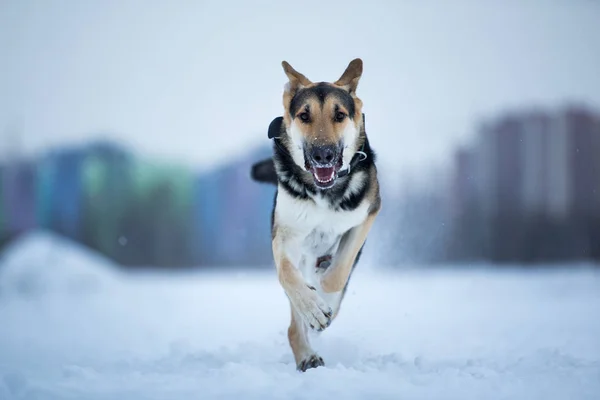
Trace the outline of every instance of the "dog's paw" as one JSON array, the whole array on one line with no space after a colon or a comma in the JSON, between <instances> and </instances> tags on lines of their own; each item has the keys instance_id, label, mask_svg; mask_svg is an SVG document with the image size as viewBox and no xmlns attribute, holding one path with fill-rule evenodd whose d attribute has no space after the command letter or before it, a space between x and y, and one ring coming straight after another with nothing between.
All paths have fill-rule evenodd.
<instances>
[{"instance_id":1,"label":"dog's paw","mask_svg":"<svg viewBox=\"0 0 600 400\"><path fill-rule=\"evenodd\" d=\"M303 296L299 297L296 302L296 308L306 324L312 329L321 332L330 325L332 319L333 311L321 297L316 292L313 288L309 287L309 290L306 291Z\"/></svg>"},{"instance_id":2,"label":"dog's paw","mask_svg":"<svg viewBox=\"0 0 600 400\"><path fill-rule=\"evenodd\" d=\"M314 368L325 365L323 359L319 356L315 354L312 354L306 358L301 361L297 366L297 370L301 372L305 372L307 369Z\"/></svg>"}]
</instances>

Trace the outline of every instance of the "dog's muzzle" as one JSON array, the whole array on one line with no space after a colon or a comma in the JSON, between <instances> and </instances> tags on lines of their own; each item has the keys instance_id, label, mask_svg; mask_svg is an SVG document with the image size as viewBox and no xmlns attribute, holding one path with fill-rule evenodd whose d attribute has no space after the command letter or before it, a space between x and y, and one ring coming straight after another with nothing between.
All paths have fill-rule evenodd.
<instances>
[{"instance_id":1,"label":"dog's muzzle","mask_svg":"<svg viewBox=\"0 0 600 400\"><path fill-rule=\"evenodd\" d=\"M337 177L337 173L342 166L342 147L339 145L324 145L318 146L314 145L305 151L306 169L313 174L313 177L316 185L320 188L325 189L333 186Z\"/></svg>"}]
</instances>

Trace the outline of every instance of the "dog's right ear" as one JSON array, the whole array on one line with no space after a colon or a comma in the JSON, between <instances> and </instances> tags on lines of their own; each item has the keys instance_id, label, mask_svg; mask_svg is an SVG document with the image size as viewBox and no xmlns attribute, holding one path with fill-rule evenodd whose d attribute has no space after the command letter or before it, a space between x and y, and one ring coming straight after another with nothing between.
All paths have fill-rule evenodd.
<instances>
[{"instance_id":1,"label":"dog's right ear","mask_svg":"<svg viewBox=\"0 0 600 400\"><path fill-rule=\"evenodd\" d=\"M289 80L285 87L286 92L292 95L298 90L311 84L312 82L302 74L297 71L286 61L282 61L282 66Z\"/></svg>"},{"instance_id":2,"label":"dog's right ear","mask_svg":"<svg viewBox=\"0 0 600 400\"><path fill-rule=\"evenodd\" d=\"M283 117L279 116L274 119L270 124L268 130L268 138L271 139L279 137L282 134Z\"/></svg>"}]
</instances>

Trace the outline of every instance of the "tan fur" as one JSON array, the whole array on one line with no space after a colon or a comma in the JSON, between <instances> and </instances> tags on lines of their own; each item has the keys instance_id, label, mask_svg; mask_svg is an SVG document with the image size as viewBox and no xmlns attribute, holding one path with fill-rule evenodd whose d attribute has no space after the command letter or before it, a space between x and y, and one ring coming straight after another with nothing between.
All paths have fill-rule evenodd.
<instances>
[{"instance_id":1,"label":"tan fur","mask_svg":"<svg viewBox=\"0 0 600 400\"><path fill-rule=\"evenodd\" d=\"M318 145L325 145L336 144L342 138L344 129L348 123L351 123L347 117L342 123L336 123L333 119L336 112L335 108L336 103L334 98L329 98L321 108L317 100L313 99L307 101L306 106L310 109L310 113L312 121L309 123L299 125L303 135L307 142ZM340 105L339 111L343 112L347 115L349 111Z\"/></svg>"},{"instance_id":2,"label":"tan fur","mask_svg":"<svg viewBox=\"0 0 600 400\"><path fill-rule=\"evenodd\" d=\"M272 246L275 262L277 268L278 278L280 283L286 292L293 292L292 297L294 297L294 294L299 293L303 290L302 286L305 286L303 279L300 273L291 263L284 253L281 248L282 243L285 239L285 235L280 228L276 227L275 229L275 234L272 242Z\"/></svg>"},{"instance_id":3,"label":"tan fur","mask_svg":"<svg viewBox=\"0 0 600 400\"><path fill-rule=\"evenodd\" d=\"M293 265L284 250L286 245L298 238L294 226L284 226L275 211L272 232L272 248L278 279L290 302L291 320L288 330L288 339L298 367L310 357L318 357L310 347L307 324L314 328L325 329L338 313L340 304L334 305L334 310L321 298L316 289L307 284L301 271ZM306 106L310 112L311 122L298 125L307 142L324 145L337 143L343 136L343 131L347 124L354 123L358 131L362 131L362 102L356 95L356 89L362 73L362 60L356 59L351 62L338 80L328 84L349 91L355 103L355 115L353 121L346 117L342 123L334 121L337 105L340 111L348 115L348 111L332 97L326 99L323 108L317 100L308 99L301 107L298 113L304 112ZM364 243L381 208L381 202L376 170L374 166L369 173L369 191L364 200L368 206L368 215L362 222L345 233L333 258L333 263L321 277L319 290L323 293L339 293L345 288L358 253ZM283 95L283 101L286 112L284 116L284 124L289 128L291 121L291 117L288 112L293 95L301 88L308 88L316 84L297 71L287 62L283 61L282 65L289 80ZM364 137L359 137L355 148L361 147ZM285 145L291 145L284 137L281 142ZM311 174L306 174L306 179L312 179Z\"/></svg>"},{"instance_id":4,"label":"tan fur","mask_svg":"<svg viewBox=\"0 0 600 400\"><path fill-rule=\"evenodd\" d=\"M282 61L282 65L284 70L290 81L292 91L296 90L303 86L307 86L313 83L302 74L297 71L286 61Z\"/></svg>"},{"instance_id":5,"label":"tan fur","mask_svg":"<svg viewBox=\"0 0 600 400\"><path fill-rule=\"evenodd\" d=\"M360 225L354 228L347 233L341 243L337 254L335 258L335 262L327 271L323 276L321 280L321 286L326 293L330 293L339 292L344 289L348 280L353 264L360 249L363 245L378 213L378 210L368 216L366 220Z\"/></svg>"},{"instance_id":6,"label":"tan fur","mask_svg":"<svg viewBox=\"0 0 600 400\"><path fill-rule=\"evenodd\" d=\"M296 315L296 313L292 304L290 304L291 320L288 330L288 338L297 366L310 351L310 346L308 340L308 332L307 328L303 323L300 317Z\"/></svg>"},{"instance_id":7,"label":"tan fur","mask_svg":"<svg viewBox=\"0 0 600 400\"><path fill-rule=\"evenodd\" d=\"M376 178L372 173L371 180L371 189L368 196L371 205L367 219L360 225L350 230L345 236L340 244L337 254L334 258L335 264L331 265L321 279L321 286L326 293L332 293L342 291L346 285L356 258L360 249L363 245L377 216L380 212L381 204L379 193L379 186Z\"/></svg>"},{"instance_id":8,"label":"tan fur","mask_svg":"<svg viewBox=\"0 0 600 400\"><path fill-rule=\"evenodd\" d=\"M305 112L304 107L308 107L312 122L300 125L302 133L308 142L320 145L336 144L341 138L347 123L351 123L347 117L341 124L334 121L336 103L335 98L330 98L324 103L322 110L318 102L313 99L306 102L297 113ZM330 86L345 89L349 91L355 103L355 113L353 122L358 127L362 122L362 102L356 95L356 89L362 73L362 60L354 59L348 66L340 78L333 83L328 83ZM317 83L312 82L304 75L297 71L287 62L283 61L282 66L289 80L287 89L283 94L283 109L288 110L294 94L300 89L314 87ZM287 127L291 125L291 116L286 112L283 119ZM349 111L339 104L339 110L347 115Z\"/></svg>"},{"instance_id":9,"label":"tan fur","mask_svg":"<svg viewBox=\"0 0 600 400\"><path fill-rule=\"evenodd\" d=\"M313 83L309 80L302 74L298 72L286 61L282 61L282 65L285 72L289 80L288 85L286 89L283 94L283 104L285 110L289 109L289 106L294 95L299 89L307 87ZM284 121L286 126L290 126L291 121L288 113L284 113Z\"/></svg>"},{"instance_id":10,"label":"tan fur","mask_svg":"<svg viewBox=\"0 0 600 400\"><path fill-rule=\"evenodd\" d=\"M340 78L335 83L335 85L343 87L349 90L350 94L354 95L359 80L362 75L363 66L361 58L359 58L352 60Z\"/></svg>"}]
</instances>

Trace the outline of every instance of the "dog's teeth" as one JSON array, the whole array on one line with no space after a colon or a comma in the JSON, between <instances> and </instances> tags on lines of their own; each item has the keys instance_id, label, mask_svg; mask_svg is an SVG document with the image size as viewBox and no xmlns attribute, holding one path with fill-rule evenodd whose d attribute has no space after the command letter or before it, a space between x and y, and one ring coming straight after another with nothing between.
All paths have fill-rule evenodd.
<instances>
[{"instance_id":1,"label":"dog's teeth","mask_svg":"<svg viewBox=\"0 0 600 400\"><path fill-rule=\"evenodd\" d=\"M320 183L324 183L331 182L333 179L333 177L329 178L331 179L324 180L320 179L317 175L316 177L317 181L322 182Z\"/></svg>"}]
</instances>

